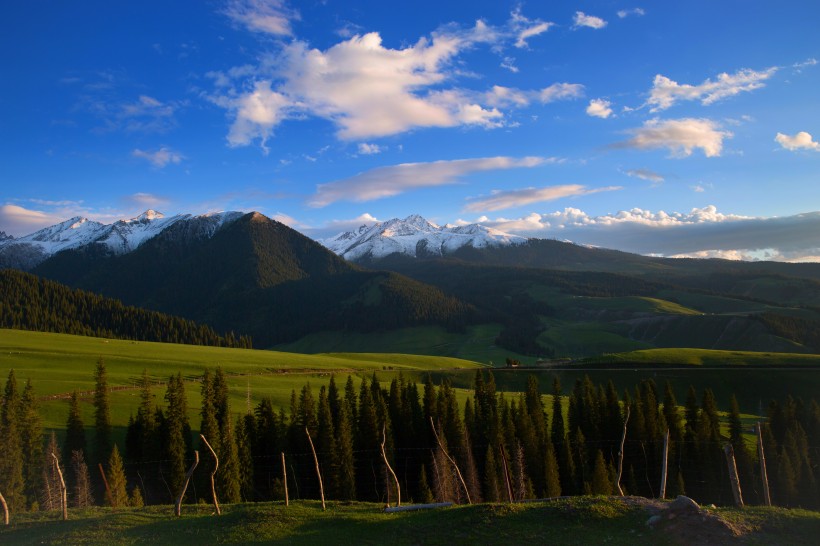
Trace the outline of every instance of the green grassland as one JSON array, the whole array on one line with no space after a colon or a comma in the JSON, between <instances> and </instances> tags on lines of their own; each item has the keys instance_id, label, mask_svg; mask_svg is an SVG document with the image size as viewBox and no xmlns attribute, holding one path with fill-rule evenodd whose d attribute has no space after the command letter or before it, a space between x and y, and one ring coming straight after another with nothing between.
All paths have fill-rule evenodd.
<instances>
[{"instance_id":1,"label":"green grassland","mask_svg":"<svg viewBox=\"0 0 820 546\"><path fill-rule=\"evenodd\" d=\"M316 391L328 382L331 373L335 373L341 389L347 375L370 376L377 371L379 380L388 381L399 372L416 379L428 371L456 369L473 370L482 366L472 361L447 357L397 354L325 354L315 355L116 340L15 330L0 330L0 379L3 383L12 368L20 383L30 379L39 398L45 428L63 428L67 412L67 402L60 397L76 390L88 393L82 400L83 417L86 423L94 422L90 392L94 387L93 373L99 357L105 361L111 393L112 421L115 427L123 428L137 407L139 391L136 387L144 369L155 384L152 390L158 404L163 405L164 383L170 375L180 373L187 380L186 387L191 423L198 424L199 386L196 382L206 370L221 367L227 375L231 406L235 411L244 411L249 399L252 406L266 396L271 398L275 407L289 407L291 390L299 391L308 381Z\"/></svg>"},{"instance_id":2,"label":"green grassland","mask_svg":"<svg viewBox=\"0 0 820 546\"><path fill-rule=\"evenodd\" d=\"M605 363L621 367L625 365L680 366L710 366L714 367L737 366L746 366L751 367L758 366L775 367L796 366L815 367L820 368L820 355L764 352L738 351L727 351L702 349L676 348L674 349L649 349L604 355L600 357L585 359L584 362L589 365L599 365Z\"/></svg>"},{"instance_id":3,"label":"green grassland","mask_svg":"<svg viewBox=\"0 0 820 546\"><path fill-rule=\"evenodd\" d=\"M173 517L170 505L113 511L103 508L71 511L68 522L58 521L56 513L32 513L15 515L11 526L0 530L0 541L4 544L105 544L120 545L143 544L232 544L271 543L295 545L335 544L390 545L447 545L546 543L557 545L597 544L640 545L695 544L690 539L704 536L699 517L684 530L680 526L651 529L645 525L649 514L639 503L605 497L575 497L524 504L484 504L402 513L383 513L381 504L329 502L325 512L317 501L296 501L286 508L282 502L226 505L221 516L213 516L210 505L184 506L182 518ZM752 508L747 510L721 509L712 511L739 531L740 537L721 536L731 544L788 544L797 546L815 544L820 525L820 512L771 508Z\"/></svg>"}]
</instances>

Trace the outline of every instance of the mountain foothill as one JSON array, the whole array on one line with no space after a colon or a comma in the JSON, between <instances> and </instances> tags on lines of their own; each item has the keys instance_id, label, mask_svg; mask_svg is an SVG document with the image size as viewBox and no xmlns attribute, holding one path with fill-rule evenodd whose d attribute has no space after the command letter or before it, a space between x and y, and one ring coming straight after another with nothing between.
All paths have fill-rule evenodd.
<instances>
[{"instance_id":1,"label":"mountain foothill","mask_svg":"<svg viewBox=\"0 0 820 546\"><path fill-rule=\"evenodd\" d=\"M249 344L264 349L322 332L356 332L375 336L410 327L439 327L459 336L475 325L492 325L497 331L495 344L516 355L549 357L586 356L615 347L686 347L807 353L820 351L820 264L656 258L553 240L528 239L480 226L438 226L417 215L368 226L318 242L260 213L165 216L150 210L137 218L108 225L75 218L21 238L0 239L0 268L23 270L44 279L83 291L84 295L117 300L125 307L162 313L209 332L198 337ZM26 304L43 307L42 316L76 313L73 306L54 306L54 298ZM108 331L109 336L138 337L135 333L119 334L86 316L87 325L70 327L72 332ZM12 286L39 281L13 276L2 284L4 302L11 302ZM565 339L582 332L597 339L595 343L569 345ZM413 351L420 354L436 352L421 339ZM71 321L54 319L47 328L54 332Z\"/></svg>"}]
</instances>

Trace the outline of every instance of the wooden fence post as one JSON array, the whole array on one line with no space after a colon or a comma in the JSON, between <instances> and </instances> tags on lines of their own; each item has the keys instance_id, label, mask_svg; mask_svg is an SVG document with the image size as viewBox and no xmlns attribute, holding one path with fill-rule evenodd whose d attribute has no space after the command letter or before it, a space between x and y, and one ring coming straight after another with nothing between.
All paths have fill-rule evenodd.
<instances>
[{"instance_id":1,"label":"wooden fence post","mask_svg":"<svg viewBox=\"0 0 820 546\"><path fill-rule=\"evenodd\" d=\"M506 456L504 448L503 443L499 444L504 474L506 488L508 493L509 502L512 503L514 502L511 480L509 474L508 462Z\"/></svg>"},{"instance_id":2,"label":"wooden fence post","mask_svg":"<svg viewBox=\"0 0 820 546\"><path fill-rule=\"evenodd\" d=\"M287 480L287 474L286 469L285 456L284 452L281 452L282 470L283 476L283 480L285 499L285 505L289 507L289 500Z\"/></svg>"},{"instance_id":3,"label":"wooden fence post","mask_svg":"<svg viewBox=\"0 0 820 546\"><path fill-rule=\"evenodd\" d=\"M67 510L67 491L65 483L62 472L60 468L58 459L52 451L51 455L60 480L61 494L61 503L62 517L63 521L67 521L68 517Z\"/></svg>"},{"instance_id":4,"label":"wooden fence post","mask_svg":"<svg viewBox=\"0 0 820 546\"><path fill-rule=\"evenodd\" d=\"M175 514L177 517L181 516L181 505L184 497L191 477L193 473L199 462L199 453L196 449L194 452L195 459L194 462L187 472L184 484L175 504Z\"/></svg>"},{"instance_id":5,"label":"wooden fence post","mask_svg":"<svg viewBox=\"0 0 820 546\"><path fill-rule=\"evenodd\" d=\"M321 473L317 455L309 431L307 427L305 427L305 431L308 438L313 455L317 476L319 481L322 506L323 511L326 510L325 500L323 487L323 483Z\"/></svg>"},{"instance_id":6,"label":"wooden fence post","mask_svg":"<svg viewBox=\"0 0 820 546\"><path fill-rule=\"evenodd\" d=\"M401 506L401 491L399 481L396 475L388 461L385 450L386 436L386 423L383 427L383 438L381 444L381 452L386 466L389 471L392 475L396 485L397 491L397 507ZM389 506L389 485L388 487L388 508Z\"/></svg>"},{"instance_id":7,"label":"wooden fence post","mask_svg":"<svg viewBox=\"0 0 820 546\"><path fill-rule=\"evenodd\" d=\"M468 488L467 487L459 468L455 460L449 455L447 451L444 447L437 433L436 427L434 425L432 416L430 416L430 422L433 429L434 434L438 444L447 458L451 463L454 467L461 483L463 487L465 494L467 498L468 504L472 504Z\"/></svg>"},{"instance_id":8,"label":"wooden fence post","mask_svg":"<svg viewBox=\"0 0 820 546\"><path fill-rule=\"evenodd\" d=\"M627 405L627 410L626 417L624 422L623 431L620 447L619 456L618 471L616 483L617 488L620 496L624 496L623 490L621 486L621 482L623 469L624 447L627 430L627 424L629 419L630 413L630 409Z\"/></svg>"},{"instance_id":9,"label":"wooden fence post","mask_svg":"<svg viewBox=\"0 0 820 546\"><path fill-rule=\"evenodd\" d=\"M210 476L210 481L211 485L213 502L217 515L221 515L221 510L219 505L215 488L215 481L214 477L218 469L219 465L219 461L217 456L215 452L207 440L201 433L200 436L204 443L211 453L215 461L215 466Z\"/></svg>"},{"instance_id":10,"label":"wooden fence post","mask_svg":"<svg viewBox=\"0 0 820 546\"><path fill-rule=\"evenodd\" d=\"M8 506L5 499L2 494L1 492L0 494L0 505L2 505L4 514L4 525L7 526L9 525L9 515Z\"/></svg>"},{"instance_id":11,"label":"wooden fence post","mask_svg":"<svg viewBox=\"0 0 820 546\"><path fill-rule=\"evenodd\" d=\"M106 497L108 498L109 503L112 507L116 509L110 489L104 470L102 463L98 463L99 470L101 474L105 489L106 493Z\"/></svg>"},{"instance_id":12,"label":"wooden fence post","mask_svg":"<svg viewBox=\"0 0 820 546\"><path fill-rule=\"evenodd\" d=\"M761 424L759 421L757 425L758 447L758 451L760 463L761 478L762 480L764 496L764 501L766 506L771 506L771 500L767 475L767 470L762 437Z\"/></svg>"},{"instance_id":13,"label":"wooden fence post","mask_svg":"<svg viewBox=\"0 0 820 546\"><path fill-rule=\"evenodd\" d=\"M668 428L664 437L663 457L662 464L662 472L660 490L659 498L664 499L666 495L666 491L668 470L668 458L669 444L670 432Z\"/></svg>"},{"instance_id":14,"label":"wooden fence post","mask_svg":"<svg viewBox=\"0 0 820 546\"><path fill-rule=\"evenodd\" d=\"M742 508L744 505L740 486L737 471L732 444L727 444L724 448L724 452L726 456L735 503L737 506Z\"/></svg>"}]
</instances>

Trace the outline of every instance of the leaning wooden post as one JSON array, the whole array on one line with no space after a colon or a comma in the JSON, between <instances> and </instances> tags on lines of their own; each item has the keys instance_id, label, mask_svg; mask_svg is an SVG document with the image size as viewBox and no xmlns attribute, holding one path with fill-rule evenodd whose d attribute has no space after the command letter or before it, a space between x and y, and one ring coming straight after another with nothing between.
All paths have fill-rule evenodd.
<instances>
[{"instance_id":1,"label":"leaning wooden post","mask_svg":"<svg viewBox=\"0 0 820 546\"><path fill-rule=\"evenodd\" d=\"M503 445L504 444L500 444L500 452L502 459L503 470L504 472L505 484L508 494L509 502L513 503L514 501L511 480L509 474L508 463Z\"/></svg>"},{"instance_id":2,"label":"leaning wooden post","mask_svg":"<svg viewBox=\"0 0 820 546\"><path fill-rule=\"evenodd\" d=\"M735 503L737 506L742 508L744 505L734 456L733 448L731 444L727 444L724 448L724 452L726 456Z\"/></svg>"},{"instance_id":3,"label":"leaning wooden post","mask_svg":"<svg viewBox=\"0 0 820 546\"><path fill-rule=\"evenodd\" d=\"M221 510L219 505L215 488L215 479L214 477L218 469L219 465L218 457L213 449L207 440L201 433L200 436L204 443L211 453L215 461L215 465L213 470L210 476L210 481L211 485L213 502L217 515L221 515Z\"/></svg>"},{"instance_id":4,"label":"leaning wooden post","mask_svg":"<svg viewBox=\"0 0 820 546\"><path fill-rule=\"evenodd\" d=\"M60 480L61 496L61 503L62 517L63 521L67 521L68 517L67 510L67 491L65 483L62 472L60 468L58 459L52 451L51 455Z\"/></svg>"},{"instance_id":5,"label":"leaning wooden post","mask_svg":"<svg viewBox=\"0 0 820 546\"><path fill-rule=\"evenodd\" d=\"M289 500L287 480L287 474L286 469L285 456L284 452L281 452L282 470L283 476L283 480L285 499L285 505L289 507Z\"/></svg>"},{"instance_id":6,"label":"leaning wooden post","mask_svg":"<svg viewBox=\"0 0 820 546\"><path fill-rule=\"evenodd\" d=\"M8 506L5 499L2 494L1 492L0 494L0 505L2 505L4 514L4 525L7 526L9 525L9 513Z\"/></svg>"},{"instance_id":7,"label":"leaning wooden post","mask_svg":"<svg viewBox=\"0 0 820 546\"><path fill-rule=\"evenodd\" d=\"M437 433L436 427L433 422L432 416L430 416L430 422L433 429L434 434L438 444L447 458L451 463L454 466L467 498L468 504L472 504L468 488L467 487L459 468L455 460L450 456L445 448L442 443Z\"/></svg>"},{"instance_id":8,"label":"leaning wooden post","mask_svg":"<svg viewBox=\"0 0 820 546\"><path fill-rule=\"evenodd\" d=\"M667 430L664 439L663 457L662 464L662 471L660 491L659 498L664 499L666 494L666 490L668 469L668 459L669 443L670 433L668 428Z\"/></svg>"},{"instance_id":9,"label":"leaning wooden post","mask_svg":"<svg viewBox=\"0 0 820 546\"><path fill-rule=\"evenodd\" d=\"M110 489L103 467L101 463L98 463L99 470L103 481L106 493L106 497L108 498L109 503L112 507L116 509Z\"/></svg>"},{"instance_id":10,"label":"leaning wooden post","mask_svg":"<svg viewBox=\"0 0 820 546\"><path fill-rule=\"evenodd\" d=\"M764 501L766 506L771 506L771 500L767 475L767 471L762 437L761 424L759 421L757 425L758 447L758 451L760 463L761 478L763 483Z\"/></svg>"},{"instance_id":11,"label":"leaning wooden post","mask_svg":"<svg viewBox=\"0 0 820 546\"><path fill-rule=\"evenodd\" d=\"M175 505L175 514L177 517L181 516L181 505L184 497L191 477L193 473L199 462L199 452L195 450L194 453L194 462L187 472L186 475L184 484L181 491L178 496Z\"/></svg>"},{"instance_id":12,"label":"leaning wooden post","mask_svg":"<svg viewBox=\"0 0 820 546\"><path fill-rule=\"evenodd\" d=\"M385 450L386 436L386 423L383 426L383 438L381 444L381 452L386 466L389 471L393 477L396 485L397 491L397 507L401 506L401 491L399 481L396 475L388 461ZM389 506L389 497L388 499L388 508ZM389 487L388 492L389 494Z\"/></svg>"},{"instance_id":13,"label":"leaning wooden post","mask_svg":"<svg viewBox=\"0 0 820 546\"><path fill-rule=\"evenodd\" d=\"M326 509L322 478L319 464L317 455L309 431L307 427L305 427L305 431L309 441L313 456L315 464L316 471L319 482L321 499L323 511Z\"/></svg>"},{"instance_id":14,"label":"leaning wooden post","mask_svg":"<svg viewBox=\"0 0 820 546\"><path fill-rule=\"evenodd\" d=\"M621 484L623 469L624 449L625 439L627 431L627 426L630 414L630 408L628 405L626 415L624 422L623 431L620 447L619 456L618 471L616 483L617 488L620 496L624 496L623 490L620 484Z\"/></svg>"}]
</instances>

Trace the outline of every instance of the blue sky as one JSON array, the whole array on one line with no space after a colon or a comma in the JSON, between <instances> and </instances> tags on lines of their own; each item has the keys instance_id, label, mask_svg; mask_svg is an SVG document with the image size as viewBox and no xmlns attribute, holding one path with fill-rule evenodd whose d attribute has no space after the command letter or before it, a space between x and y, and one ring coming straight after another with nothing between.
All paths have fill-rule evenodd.
<instances>
[{"instance_id":1,"label":"blue sky","mask_svg":"<svg viewBox=\"0 0 820 546\"><path fill-rule=\"evenodd\" d=\"M654 254L820 261L820 33L820 3L788 0L779 1L413 2L227 0L176 2L5 2L0 8L0 135L0 229L17 237L76 215L106 222L133 217L149 207L167 214L256 209L318 239L365 223L418 213L439 224L480 222L508 232Z\"/></svg>"}]
</instances>

